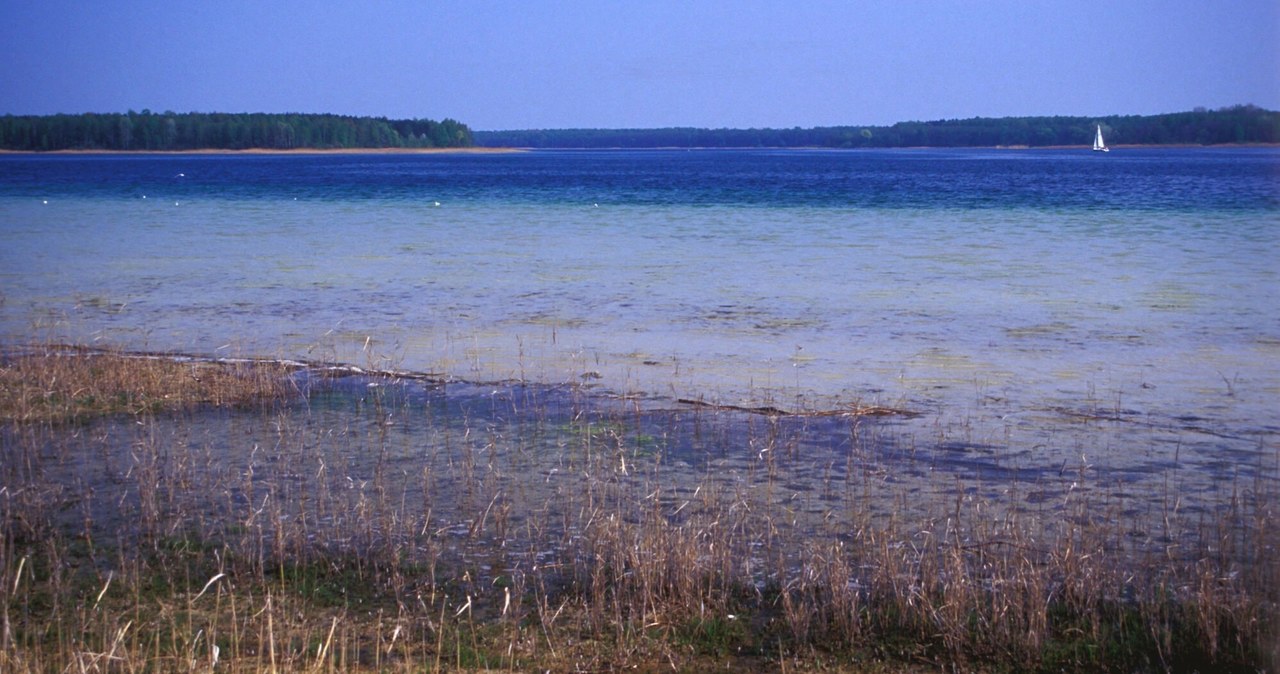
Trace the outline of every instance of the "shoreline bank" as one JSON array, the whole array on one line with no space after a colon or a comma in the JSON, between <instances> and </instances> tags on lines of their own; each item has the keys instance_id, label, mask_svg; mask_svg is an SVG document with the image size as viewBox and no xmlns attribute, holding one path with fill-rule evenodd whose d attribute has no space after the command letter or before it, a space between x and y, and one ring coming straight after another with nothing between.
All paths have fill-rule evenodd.
<instances>
[{"instance_id":1,"label":"shoreline bank","mask_svg":"<svg viewBox=\"0 0 1280 674\"><path fill-rule=\"evenodd\" d=\"M914 146L859 148L844 148L819 146L773 147L758 147L664 146L637 148L625 147L500 147L478 146L462 148L306 148L284 149L258 148L234 149L210 148L179 150L128 150L72 149L41 151L0 149L0 156L95 155L132 155L145 156L200 155L254 156L271 155L291 156L314 155L380 155L513 154L543 151L596 151L607 152L630 151L644 152L659 151L779 151L783 152L812 151L818 152L905 151L993 150L1024 151L1052 150L1057 151L1084 151L1092 149L1088 144L1074 145L1031 146L1023 145L965 146ZM1230 144L1164 144L1154 145L1132 144L1115 144L1108 146L1113 150L1262 149L1280 149L1280 143L1234 143Z\"/></svg>"}]
</instances>

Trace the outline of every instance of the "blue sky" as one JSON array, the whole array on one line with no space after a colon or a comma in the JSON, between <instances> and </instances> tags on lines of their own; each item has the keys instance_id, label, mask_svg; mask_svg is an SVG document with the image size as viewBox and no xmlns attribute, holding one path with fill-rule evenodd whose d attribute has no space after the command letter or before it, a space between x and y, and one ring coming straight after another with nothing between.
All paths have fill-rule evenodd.
<instances>
[{"instance_id":1,"label":"blue sky","mask_svg":"<svg viewBox=\"0 0 1280 674\"><path fill-rule=\"evenodd\" d=\"M559 1L490 2L241 0L197 1L0 0L0 114L154 111L312 112L460 120L475 129L598 127L776 127L874 124L975 116L1148 114L1249 103L1280 110L1280 3L1275 0L906 0L825 2L728 0L669 2Z\"/></svg>"}]
</instances>

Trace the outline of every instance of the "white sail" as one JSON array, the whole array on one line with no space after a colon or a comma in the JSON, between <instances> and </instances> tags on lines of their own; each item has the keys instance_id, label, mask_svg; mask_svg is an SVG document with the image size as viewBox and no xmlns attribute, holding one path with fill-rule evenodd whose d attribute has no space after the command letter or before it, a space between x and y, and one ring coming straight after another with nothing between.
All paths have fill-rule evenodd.
<instances>
[{"instance_id":1,"label":"white sail","mask_svg":"<svg viewBox=\"0 0 1280 674\"><path fill-rule=\"evenodd\" d=\"M1110 150L1105 145L1102 134L1100 125L1098 124L1092 148L1095 151L1107 152Z\"/></svg>"}]
</instances>

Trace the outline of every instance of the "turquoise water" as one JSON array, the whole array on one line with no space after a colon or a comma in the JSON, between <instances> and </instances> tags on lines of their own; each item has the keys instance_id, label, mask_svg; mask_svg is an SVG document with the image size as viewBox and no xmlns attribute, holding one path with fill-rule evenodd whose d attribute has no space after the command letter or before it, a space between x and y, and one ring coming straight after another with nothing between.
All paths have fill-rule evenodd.
<instances>
[{"instance_id":1,"label":"turquoise water","mask_svg":"<svg viewBox=\"0 0 1280 674\"><path fill-rule=\"evenodd\" d=\"M586 384L601 392L814 410L872 402L926 413L905 434L962 436L967 446L1038 447L1046 462L1083 454L1159 464L1165 451L1186 451L1216 470L1240 457L1275 457L1280 410L1280 152L1268 149L1119 150L1104 157L1084 151L975 151L786 152L776 151L537 152L490 155L0 157L0 331L11 346L45 334L141 349L334 360L365 366L430 372L464 380Z\"/></svg>"}]
</instances>

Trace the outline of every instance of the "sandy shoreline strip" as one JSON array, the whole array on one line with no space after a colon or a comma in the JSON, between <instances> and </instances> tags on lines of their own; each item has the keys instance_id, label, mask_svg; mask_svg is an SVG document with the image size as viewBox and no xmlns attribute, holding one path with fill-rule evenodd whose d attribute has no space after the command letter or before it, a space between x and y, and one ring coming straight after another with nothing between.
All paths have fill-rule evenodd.
<instances>
[{"instance_id":1,"label":"sandy shoreline strip","mask_svg":"<svg viewBox=\"0 0 1280 674\"><path fill-rule=\"evenodd\" d=\"M188 155L196 154L213 155L344 155L385 154L390 155L411 154L501 154L518 153L527 151L519 148L467 147L463 148L304 148L288 149L251 148L239 150L214 148L179 150L123 150L75 149L40 151L14 150L0 150L0 154L29 155Z\"/></svg>"}]
</instances>

